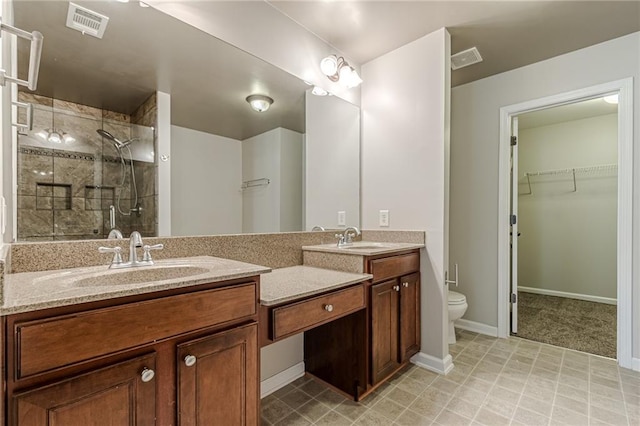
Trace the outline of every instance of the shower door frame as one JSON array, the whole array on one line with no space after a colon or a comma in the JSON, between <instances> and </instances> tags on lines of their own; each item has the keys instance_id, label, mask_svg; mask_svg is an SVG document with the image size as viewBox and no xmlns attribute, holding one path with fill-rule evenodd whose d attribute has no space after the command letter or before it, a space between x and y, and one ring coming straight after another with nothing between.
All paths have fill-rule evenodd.
<instances>
[{"instance_id":1,"label":"shower door frame","mask_svg":"<svg viewBox=\"0 0 640 426\"><path fill-rule=\"evenodd\" d=\"M510 143L512 118L525 113L604 96L619 93L618 114L618 172L617 225L617 352L618 364L622 367L639 370L640 366L638 360L633 360L633 287L632 274L633 260L632 256L633 180L633 78L628 78L503 107L500 109L499 192L498 209L499 213L498 244L498 337L508 338L510 334L510 284L511 274L509 261L511 254L509 233L511 229L510 222L511 179L510 172L511 147Z\"/></svg>"}]
</instances>

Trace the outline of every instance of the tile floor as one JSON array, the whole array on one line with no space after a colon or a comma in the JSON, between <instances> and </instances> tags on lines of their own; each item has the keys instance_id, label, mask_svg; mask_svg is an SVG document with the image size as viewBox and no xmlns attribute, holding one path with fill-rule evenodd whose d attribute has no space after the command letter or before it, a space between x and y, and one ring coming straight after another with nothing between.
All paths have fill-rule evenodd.
<instances>
[{"instance_id":1,"label":"tile floor","mask_svg":"<svg viewBox=\"0 0 640 426\"><path fill-rule=\"evenodd\" d=\"M445 425L617 425L640 426L640 373L618 367L614 360L517 338L499 339L462 331L456 344L449 347L456 368L447 375L442 376L412 365L397 374L387 384L360 403L350 401L310 379L303 377L262 399L262 425Z\"/></svg>"}]
</instances>

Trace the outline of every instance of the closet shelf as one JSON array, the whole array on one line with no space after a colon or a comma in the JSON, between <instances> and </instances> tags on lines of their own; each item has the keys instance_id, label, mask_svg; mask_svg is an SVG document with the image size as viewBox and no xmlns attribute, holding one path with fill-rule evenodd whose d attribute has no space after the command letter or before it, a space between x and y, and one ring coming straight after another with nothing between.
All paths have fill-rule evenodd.
<instances>
[{"instance_id":1,"label":"closet shelf","mask_svg":"<svg viewBox=\"0 0 640 426\"><path fill-rule=\"evenodd\" d=\"M581 175L592 175L601 172L617 172L618 167L617 164L606 164L600 165L561 169L530 172L523 173L527 181L529 192L521 195L528 195L532 194L531 183L531 177L561 175L565 175L569 174L572 176L573 186L573 192L577 192L576 178L576 174Z\"/></svg>"}]
</instances>

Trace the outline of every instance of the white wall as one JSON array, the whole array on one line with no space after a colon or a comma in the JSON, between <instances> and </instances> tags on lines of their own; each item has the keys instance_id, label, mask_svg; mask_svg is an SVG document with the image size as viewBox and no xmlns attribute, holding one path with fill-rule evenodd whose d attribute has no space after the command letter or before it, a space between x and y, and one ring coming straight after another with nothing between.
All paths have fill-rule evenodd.
<instances>
[{"instance_id":1,"label":"white wall","mask_svg":"<svg viewBox=\"0 0 640 426\"><path fill-rule=\"evenodd\" d=\"M303 146L304 142L303 135L297 132L282 128L280 128L281 147L280 182L280 224L279 231L283 232L292 231L299 231L303 230L303 214L302 210L303 204Z\"/></svg>"},{"instance_id":2,"label":"white wall","mask_svg":"<svg viewBox=\"0 0 640 426\"><path fill-rule=\"evenodd\" d=\"M498 249L498 230L499 110L502 107L629 77L634 77L634 142L640 141L640 83L640 32L623 37L454 88L452 95L451 160L450 260L460 264L460 291L466 295L469 307L464 318L494 327L497 327ZM640 336L640 257L636 254L633 259L634 336ZM640 174L636 170L634 177L633 251L638 254L640 248ZM640 339L634 339L634 357L640 357ZM634 165L640 164L640 149L634 151Z\"/></svg>"},{"instance_id":3,"label":"white wall","mask_svg":"<svg viewBox=\"0 0 640 426\"><path fill-rule=\"evenodd\" d=\"M518 229L521 234L518 241L518 286L611 299L616 299L617 203L617 172L576 173L576 191L573 192L573 175L569 173L558 175L530 177L531 193L526 178L520 178L518 205ZM617 113L519 130L519 175L523 177L526 172L564 169L617 163Z\"/></svg>"},{"instance_id":4,"label":"white wall","mask_svg":"<svg viewBox=\"0 0 640 426\"><path fill-rule=\"evenodd\" d=\"M241 141L176 126L171 126L171 235L204 235L238 233L242 232L242 194L240 190L241 180Z\"/></svg>"},{"instance_id":5,"label":"white wall","mask_svg":"<svg viewBox=\"0 0 640 426\"><path fill-rule=\"evenodd\" d=\"M447 170L450 70L450 35L445 29L441 29L363 65L362 114L362 226L366 229L377 229L379 210L390 210L390 229L425 229L427 234L427 248L422 252L421 277L422 303L422 362L432 362L442 367L448 352L445 333L447 317L444 276L447 261L446 240Z\"/></svg>"},{"instance_id":6,"label":"white wall","mask_svg":"<svg viewBox=\"0 0 640 426\"><path fill-rule=\"evenodd\" d=\"M306 97L306 134L305 155L306 173L305 180L306 188L305 225L307 230L311 230L316 225L331 228L338 228L338 211L345 211L346 226L360 226L360 112L358 107L343 100L331 96L321 97L313 95L307 90Z\"/></svg>"},{"instance_id":7,"label":"white wall","mask_svg":"<svg viewBox=\"0 0 640 426\"><path fill-rule=\"evenodd\" d=\"M243 199L242 232L256 233L271 232L298 231L302 230L302 150L303 138L301 133L282 128L277 128L264 133L242 141L242 180L246 181L264 178L271 180L268 185L246 188L243 192Z\"/></svg>"}]
</instances>

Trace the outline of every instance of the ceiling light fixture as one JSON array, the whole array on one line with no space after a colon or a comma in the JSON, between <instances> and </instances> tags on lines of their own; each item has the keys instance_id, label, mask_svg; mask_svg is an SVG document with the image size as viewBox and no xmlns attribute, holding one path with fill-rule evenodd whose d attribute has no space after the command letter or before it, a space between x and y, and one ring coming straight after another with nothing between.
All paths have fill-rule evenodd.
<instances>
[{"instance_id":1,"label":"ceiling light fixture","mask_svg":"<svg viewBox=\"0 0 640 426\"><path fill-rule=\"evenodd\" d=\"M68 134L59 130L53 129L48 129L45 131L40 131L35 134L46 141L54 144L69 143L75 142L77 140Z\"/></svg>"},{"instance_id":2,"label":"ceiling light fixture","mask_svg":"<svg viewBox=\"0 0 640 426\"><path fill-rule=\"evenodd\" d=\"M331 81L340 83L342 85L348 88L352 88L356 87L362 83L362 80L355 69L349 65L347 61L343 57L339 57L335 55L329 55L321 60L320 64L320 68L323 74L325 74Z\"/></svg>"},{"instance_id":3,"label":"ceiling light fixture","mask_svg":"<svg viewBox=\"0 0 640 426\"><path fill-rule=\"evenodd\" d=\"M612 94L614 95L610 95L603 97L603 99L604 101L610 104L618 104L619 101L618 94Z\"/></svg>"},{"instance_id":4,"label":"ceiling light fixture","mask_svg":"<svg viewBox=\"0 0 640 426\"><path fill-rule=\"evenodd\" d=\"M263 95L259 95L251 95L246 98L246 100L250 105L255 112L264 112L268 110L274 101L273 99L267 96Z\"/></svg>"},{"instance_id":5,"label":"ceiling light fixture","mask_svg":"<svg viewBox=\"0 0 640 426\"><path fill-rule=\"evenodd\" d=\"M327 96L329 93L324 89L320 87L316 86L314 86L312 90L312 94L318 96Z\"/></svg>"}]
</instances>

